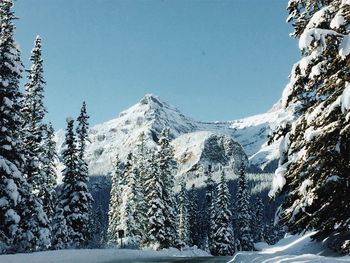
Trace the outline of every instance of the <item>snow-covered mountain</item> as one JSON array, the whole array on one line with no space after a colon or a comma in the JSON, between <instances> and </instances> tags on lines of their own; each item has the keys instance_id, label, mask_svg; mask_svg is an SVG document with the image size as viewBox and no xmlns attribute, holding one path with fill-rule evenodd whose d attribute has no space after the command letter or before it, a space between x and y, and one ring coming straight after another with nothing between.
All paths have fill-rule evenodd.
<instances>
[{"instance_id":1,"label":"snow-covered mountain","mask_svg":"<svg viewBox=\"0 0 350 263\"><path fill-rule=\"evenodd\" d=\"M154 95L146 95L142 100L122 113L115 119L95 126L90 129L89 138L90 142L87 148L86 157L91 175L107 175L113 170L113 162L117 154L123 159L129 152L134 150L139 140L140 134L144 133L146 141L149 147L155 147L161 130L166 127L170 129L170 133L175 152L175 156L179 163L179 174L197 170L201 165L206 165L210 163L214 165L234 165L235 169L242 161L247 162L246 152L250 160L250 166L264 170L268 168L273 169L272 165L278 157L278 144L266 146L267 136L271 128L284 119L286 115L278 104L274 106L272 110L267 113L235 121L219 122L200 122L187 117L174 107ZM64 131L60 130L56 134L58 152L61 152L64 139Z\"/></svg>"}]
</instances>

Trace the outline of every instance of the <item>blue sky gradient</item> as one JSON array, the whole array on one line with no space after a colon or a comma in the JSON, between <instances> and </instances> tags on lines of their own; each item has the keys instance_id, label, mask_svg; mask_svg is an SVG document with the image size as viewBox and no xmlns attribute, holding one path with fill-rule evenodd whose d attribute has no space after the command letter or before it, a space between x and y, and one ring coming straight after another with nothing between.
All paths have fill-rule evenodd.
<instances>
[{"instance_id":1,"label":"blue sky gradient","mask_svg":"<svg viewBox=\"0 0 350 263\"><path fill-rule=\"evenodd\" d=\"M86 100L91 117L90 124L95 124L115 118L123 110L136 103L147 93L155 94L178 108L186 115L202 121L231 120L263 112L269 109L280 97L293 64L298 60L299 54L296 40L289 37L291 26L285 23L287 1L273 0L210 0L29 0L24 0L15 2L15 11L18 16L16 38L21 47L23 62L28 68L30 52L36 35L41 35L43 39L43 55L47 85L45 94L48 111L47 119L53 122L55 128L64 128L66 116L77 116L82 101Z\"/></svg>"}]
</instances>

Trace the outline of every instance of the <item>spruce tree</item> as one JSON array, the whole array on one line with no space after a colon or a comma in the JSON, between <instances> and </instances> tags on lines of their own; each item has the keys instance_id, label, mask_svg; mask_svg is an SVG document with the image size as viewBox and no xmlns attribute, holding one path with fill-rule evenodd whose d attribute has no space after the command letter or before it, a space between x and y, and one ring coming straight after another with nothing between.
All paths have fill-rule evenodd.
<instances>
[{"instance_id":1,"label":"spruce tree","mask_svg":"<svg viewBox=\"0 0 350 263\"><path fill-rule=\"evenodd\" d=\"M189 232L190 244L193 246L199 246L200 242L200 232L199 215L198 202L199 202L197 193L194 183L191 187L191 190L189 194L189 205L188 209L189 217Z\"/></svg>"},{"instance_id":2,"label":"spruce tree","mask_svg":"<svg viewBox=\"0 0 350 263\"><path fill-rule=\"evenodd\" d=\"M54 130L50 122L45 129L45 135L43 145L44 152L44 156L42 166L43 173L46 175L46 180L45 184L47 188L43 194L39 194L42 198L45 212L51 224L54 213L57 196L56 191L57 181L57 177L55 167L55 163L57 159L56 146L54 139Z\"/></svg>"},{"instance_id":3,"label":"spruce tree","mask_svg":"<svg viewBox=\"0 0 350 263\"><path fill-rule=\"evenodd\" d=\"M254 243L263 241L264 237L263 238L264 232L264 217L263 219L264 206L261 198L257 197L254 202L251 206L251 211L253 212L253 216L251 217L251 221L253 241Z\"/></svg>"},{"instance_id":4,"label":"spruce tree","mask_svg":"<svg viewBox=\"0 0 350 263\"><path fill-rule=\"evenodd\" d=\"M348 50L349 18L347 13L350 6L347 1L326 0L308 1L293 0L289 4L288 9L290 13L289 19L295 28L294 36L298 38L302 59L293 66L290 82L284 90L283 103L285 110L294 113L293 118L288 122L281 125L274 133L274 140L282 138L279 167L276 171L270 196L278 194L286 196L279 213L281 224L286 224L291 233L301 233L307 230L317 230L313 237L319 240L327 239L329 246L343 253L350 253L350 241L348 235L348 226L350 218L349 176L350 172L350 136L349 113L350 107L348 102L350 74L348 62L349 54Z\"/></svg>"},{"instance_id":5,"label":"spruce tree","mask_svg":"<svg viewBox=\"0 0 350 263\"><path fill-rule=\"evenodd\" d=\"M165 206L163 198L163 187L164 189L163 181L160 175L158 166L157 159L154 153L151 153L150 157L148 160L148 174L146 184L146 201L149 205L149 208L147 212L148 223L147 232L147 244L154 249L161 249L166 247L168 243L166 239L165 218L164 212L165 210Z\"/></svg>"},{"instance_id":6,"label":"spruce tree","mask_svg":"<svg viewBox=\"0 0 350 263\"><path fill-rule=\"evenodd\" d=\"M206 226L205 228L207 232L207 236L209 251L212 253L214 253L215 248L213 240L213 233L215 233L216 229L216 224L215 220L216 210L215 201L216 197L215 192L215 183L212 177L212 172L210 164L206 172L206 179L205 184L206 182L205 203L206 204L205 208L207 212L206 221Z\"/></svg>"},{"instance_id":7,"label":"spruce tree","mask_svg":"<svg viewBox=\"0 0 350 263\"><path fill-rule=\"evenodd\" d=\"M25 155L25 160L24 171L28 181L32 186L38 197L43 201L48 194L46 190L50 191L46 185L47 180L46 175L42 169L45 151L43 146L45 126L43 121L46 111L43 100L44 98L43 92L44 92L45 81L43 75L43 62L41 52L41 38L37 35L30 59L32 63L31 69L28 72L28 82L25 86L25 93L22 105L23 127L23 138L22 138Z\"/></svg>"},{"instance_id":8,"label":"spruce tree","mask_svg":"<svg viewBox=\"0 0 350 263\"><path fill-rule=\"evenodd\" d=\"M240 251L250 251L254 249L253 243L253 239L251 225L251 213L249 203L249 195L247 181L244 169L244 164L242 163L239 174L237 194L236 195L236 206L235 211L237 215L236 218L236 233L237 249Z\"/></svg>"},{"instance_id":9,"label":"spruce tree","mask_svg":"<svg viewBox=\"0 0 350 263\"><path fill-rule=\"evenodd\" d=\"M88 121L89 117L87 113L86 104L84 100L81 109L81 111L77 119L78 124L76 129L77 139L77 167L76 186L76 190L79 194L79 200L77 200L77 204L80 206L79 211L80 215L79 224L81 224L76 231L80 232L81 236L78 244L85 244L89 239L91 234L90 230L87 226L90 221L89 217L91 210L93 199L91 195L87 186L89 179L88 170L88 166L85 160L85 156L86 144L88 140L88 129L89 125Z\"/></svg>"},{"instance_id":10,"label":"spruce tree","mask_svg":"<svg viewBox=\"0 0 350 263\"><path fill-rule=\"evenodd\" d=\"M234 237L231 220L232 214L229 208L230 206L230 199L231 197L228 188L224 171L222 169L220 181L217 186L216 207L215 219L216 225L215 233L213 233L212 237L214 245L214 251L213 255L222 256L233 255L235 251L234 242Z\"/></svg>"},{"instance_id":11,"label":"spruce tree","mask_svg":"<svg viewBox=\"0 0 350 263\"><path fill-rule=\"evenodd\" d=\"M148 220L146 215L148 210L148 205L145 201L145 197L146 193L145 194L146 185L145 185L147 178L147 158L146 160L147 151L144 132L143 131L139 137L139 141L137 145L137 150L135 154L134 161L133 165L136 178L135 193L136 191L136 218L135 216L136 222L137 233L139 245L144 245L147 241L146 242L147 228L147 224Z\"/></svg>"},{"instance_id":12,"label":"spruce tree","mask_svg":"<svg viewBox=\"0 0 350 263\"><path fill-rule=\"evenodd\" d=\"M178 196L179 212L179 235L178 233L180 244L178 244L182 247L187 246L189 243L189 219L188 208L189 204L188 199L186 185L186 183L184 179L182 179L180 185L180 191Z\"/></svg>"},{"instance_id":13,"label":"spruce tree","mask_svg":"<svg viewBox=\"0 0 350 263\"><path fill-rule=\"evenodd\" d=\"M64 148L62 152L63 160L65 167L63 171L63 181L61 193L59 197L59 202L56 208L56 218L59 217L63 210L63 215L66 219L68 235L68 247L75 247L77 248L86 246L89 239L89 209L92 198L88 190L86 182L86 177L78 172L78 152L76 144L76 140L73 127L74 120L69 118L67 120L67 128ZM56 239L58 238L57 234L64 231L55 231Z\"/></svg>"},{"instance_id":14,"label":"spruce tree","mask_svg":"<svg viewBox=\"0 0 350 263\"><path fill-rule=\"evenodd\" d=\"M165 247L175 246L178 240L177 233L177 224L176 219L177 217L175 207L176 207L176 203L174 191L174 176L173 171L175 167L176 163L173 156L173 150L170 144L170 138L169 129L166 128L162 130L159 141L158 161L159 165L159 174L163 183L162 196L164 203L164 212L165 242L166 242Z\"/></svg>"},{"instance_id":15,"label":"spruce tree","mask_svg":"<svg viewBox=\"0 0 350 263\"><path fill-rule=\"evenodd\" d=\"M108 242L112 244L118 244L118 226L120 222L120 211L122 200L121 201L122 193L122 183L121 178L123 175L122 165L118 156L117 155L115 163L115 170L112 176L112 182L110 195L110 199L108 215L108 231L107 229L108 237Z\"/></svg>"},{"instance_id":16,"label":"spruce tree","mask_svg":"<svg viewBox=\"0 0 350 263\"><path fill-rule=\"evenodd\" d=\"M1 240L8 251L33 251L47 248L50 242L50 236L47 217L43 211L42 204L33 193L33 189L26 179L23 173L24 163L20 150L24 147L20 137L21 134L23 121L20 114L21 110L20 102L21 94L19 90L19 82L23 68L20 58L20 52L13 38L15 27L13 22L16 18L12 10L13 3L12 0L2 0L0 4L0 75L1 79L0 84L0 96L2 101L0 109L0 172L1 176L0 181L0 234Z\"/></svg>"},{"instance_id":17,"label":"spruce tree","mask_svg":"<svg viewBox=\"0 0 350 263\"><path fill-rule=\"evenodd\" d=\"M19 113L19 99L20 95L19 88L19 82L23 68L20 58L20 52L13 38L15 28L13 22L16 18L12 10L12 1L0 1L0 19L1 23L0 40L0 74L1 78L0 85L0 96L1 100L0 115L0 123L1 127L0 132L0 194L1 198L0 207L0 234L1 240L8 249L13 248L20 233L19 225L20 217L20 213L18 204L20 200L21 186L25 181L21 172L23 161L19 149L18 130L20 130Z\"/></svg>"},{"instance_id":18,"label":"spruce tree","mask_svg":"<svg viewBox=\"0 0 350 263\"><path fill-rule=\"evenodd\" d=\"M133 164L133 157L132 153L129 153L125 164L123 176L125 179L126 183L123 188L122 193L122 200L120 208L120 219L119 223L117 227L118 230L124 230L125 239L123 243L128 247L137 247L139 239L138 235L138 231L136 222L137 214L136 207L138 198L136 190L136 183L137 183L135 170Z\"/></svg>"}]
</instances>

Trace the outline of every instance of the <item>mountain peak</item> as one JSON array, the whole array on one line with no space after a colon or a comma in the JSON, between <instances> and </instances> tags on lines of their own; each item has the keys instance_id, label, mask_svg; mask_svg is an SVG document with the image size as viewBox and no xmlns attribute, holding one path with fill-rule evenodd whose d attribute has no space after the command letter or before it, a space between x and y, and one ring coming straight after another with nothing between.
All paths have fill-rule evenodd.
<instances>
[{"instance_id":1,"label":"mountain peak","mask_svg":"<svg viewBox=\"0 0 350 263\"><path fill-rule=\"evenodd\" d=\"M151 94L146 94L140 101L139 103L142 105L150 104L149 105L155 104L161 107L163 107L165 102L162 101L158 96Z\"/></svg>"}]
</instances>

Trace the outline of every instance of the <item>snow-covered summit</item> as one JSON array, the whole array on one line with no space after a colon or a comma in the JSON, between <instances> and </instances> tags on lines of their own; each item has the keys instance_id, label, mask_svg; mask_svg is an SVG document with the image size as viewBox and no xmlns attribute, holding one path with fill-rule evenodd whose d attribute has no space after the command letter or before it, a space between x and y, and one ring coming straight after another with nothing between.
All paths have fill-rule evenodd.
<instances>
[{"instance_id":1,"label":"snow-covered summit","mask_svg":"<svg viewBox=\"0 0 350 263\"><path fill-rule=\"evenodd\" d=\"M279 156L279 142L272 143L271 145L268 145L268 136L277 126L293 117L293 115L282 106L282 102L281 100L274 104L273 106L268 112L233 121L230 124L230 128L234 129L234 139L240 143L249 157L249 160L251 164L256 166L263 170L271 171L276 167Z\"/></svg>"},{"instance_id":2,"label":"snow-covered summit","mask_svg":"<svg viewBox=\"0 0 350 263\"><path fill-rule=\"evenodd\" d=\"M217 122L202 122L194 120L184 115L176 108L156 96L147 94L137 104L120 113L117 118L95 126L90 129L89 136L90 142L87 146L86 159L89 165L90 175L105 175L111 173L114 159L118 154L123 160L129 152L133 150L139 141L139 137L143 133L149 147L155 147L160 133L163 128L169 128L175 151L175 156L180 158L190 153L193 162L183 162L183 167L178 167L182 173L192 169L199 163L205 164L211 161L210 147L217 147L212 151L218 151L223 154L222 160L215 160L215 162L225 165L234 160L244 160L245 154L239 149L241 144L251 161L251 166L256 164L263 169L277 157L278 145L266 146L267 136L271 128L284 117L282 108L277 106L267 113L235 121ZM59 154L64 140L64 130L56 133L57 145ZM227 144L236 145L235 155L228 151ZM189 149L192 144L194 149Z\"/></svg>"}]
</instances>

